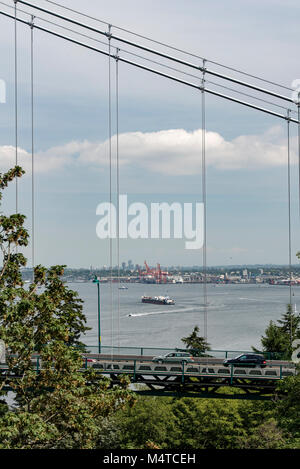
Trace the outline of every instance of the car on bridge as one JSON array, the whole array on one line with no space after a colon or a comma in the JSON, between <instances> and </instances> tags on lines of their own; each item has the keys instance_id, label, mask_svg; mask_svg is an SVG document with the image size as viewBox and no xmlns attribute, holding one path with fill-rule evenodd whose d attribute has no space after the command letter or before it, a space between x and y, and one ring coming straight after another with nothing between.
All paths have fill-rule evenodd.
<instances>
[{"instance_id":1,"label":"car on bridge","mask_svg":"<svg viewBox=\"0 0 300 469\"><path fill-rule=\"evenodd\" d=\"M257 367L265 368L266 366L266 361L264 357L265 356L254 354L242 354L234 358L224 360L223 364L224 366L228 366L232 365L242 367Z\"/></svg>"},{"instance_id":2,"label":"car on bridge","mask_svg":"<svg viewBox=\"0 0 300 469\"><path fill-rule=\"evenodd\" d=\"M185 363L183 364L189 363L194 361L193 357L190 353L186 352L173 352L166 354L166 355L153 357L152 361L155 363Z\"/></svg>"}]
</instances>

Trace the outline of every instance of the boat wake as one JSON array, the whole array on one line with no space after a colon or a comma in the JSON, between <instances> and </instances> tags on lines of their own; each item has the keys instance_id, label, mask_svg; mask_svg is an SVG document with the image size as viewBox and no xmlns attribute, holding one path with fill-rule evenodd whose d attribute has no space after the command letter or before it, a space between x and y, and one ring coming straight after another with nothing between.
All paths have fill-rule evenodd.
<instances>
[{"instance_id":1,"label":"boat wake","mask_svg":"<svg viewBox=\"0 0 300 469\"><path fill-rule=\"evenodd\" d=\"M167 310L169 311L164 310L158 311L153 311L142 313L131 313L124 316L122 317L143 317L151 315L174 314L172 313L184 313L188 312L195 311L196 308L194 307L190 307L192 308L186 308Z\"/></svg>"},{"instance_id":2,"label":"boat wake","mask_svg":"<svg viewBox=\"0 0 300 469\"><path fill-rule=\"evenodd\" d=\"M242 297L238 299L242 300L255 301L260 301L258 299L254 298L246 298Z\"/></svg>"},{"instance_id":3,"label":"boat wake","mask_svg":"<svg viewBox=\"0 0 300 469\"><path fill-rule=\"evenodd\" d=\"M246 298L242 297L238 299L243 300L252 301L261 302L276 303L280 303L280 301L276 300L267 300L259 298Z\"/></svg>"}]
</instances>

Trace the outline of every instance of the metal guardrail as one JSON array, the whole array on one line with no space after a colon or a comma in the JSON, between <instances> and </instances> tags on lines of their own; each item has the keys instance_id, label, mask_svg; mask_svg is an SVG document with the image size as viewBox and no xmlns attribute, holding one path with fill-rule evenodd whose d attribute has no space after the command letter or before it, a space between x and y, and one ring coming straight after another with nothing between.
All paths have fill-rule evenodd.
<instances>
[{"instance_id":1,"label":"metal guardrail","mask_svg":"<svg viewBox=\"0 0 300 469\"><path fill-rule=\"evenodd\" d=\"M124 346L120 347L114 347L101 345L101 353L109 355L125 355L146 356L150 356L163 355L172 352L180 351L184 351L191 352L191 349L175 348L146 347L128 347ZM215 358L233 358L238 355L243 354L251 354L256 353L252 351L238 350L208 350L202 354L208 356ZM278 360L282 358L283 354L276 352L257 352L262 355L269 360L274 359ZM86 349L88 353L98 354L99 347L97 346L85 345Z\"/></svg>"},{"instance_id":2,"label":"metal guardrail","mask_svg":"<svg viewBox=\"0 0 300 469\"><path fill-rule=\"evenodd\" d=\"M133 346L135 347L127 346L116 347L101 345L101 354L115 356L121 355L132 356L147 356L145 357L163 355L168 353L181 351L191 353L195 350L176 347L177 348L157 347L149 347L141 346L142 347ZM278 352L257 352L241 350L207 350L199 356L220 359L233 358L241 354L259 354L264 356L266 360L283 360L283 354ZM89 345L85 344L85 353L99 355L99 346Z\"/></svg>"}]
</instances>

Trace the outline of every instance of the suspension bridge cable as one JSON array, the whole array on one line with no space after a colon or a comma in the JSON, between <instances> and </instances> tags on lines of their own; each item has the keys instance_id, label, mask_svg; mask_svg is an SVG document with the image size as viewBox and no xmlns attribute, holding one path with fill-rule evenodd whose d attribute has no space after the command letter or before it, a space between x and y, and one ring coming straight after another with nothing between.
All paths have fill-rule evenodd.
<instances>
[{"instance_id":1,"label":"suspension bridge cable","mask_svg":"<svg viewBox=\"0 0 300 469\"><path fill-rule=\"evenodd\" d=\"M206 83L210 84L232 92L258 101L287 111L288 108L273 102L264 99L258 96L251 95L242 91L233 89L233 88L214 82L210 80L206 80ZM195 75L163 63L154 60L149 58L132 52L122 48L118 48L119 51L128 55L139 58L146 61L176 72L186 76L194 78L199 79L199 77ZM56 27L93 41L106 46L106 42L100 40L88 35L82 33L71 28L69 28L58 23L51 21L39 16L34 16L41 21ZM19 8L18 11L25 14L30 15L29 13ZM14 8L4 3L0 1L0 5L1 3L9 8ZM291 112L296 114L297 111L290 110Z\"/></svg>"},{"instance_id":2,"label":"suspension bridge cable","mask_svg":"<svg viewBox=\"0 0 300 469\"><path fill-rule=\"evenodd\" d=\"M289 260L289 292L290 300L289 302L292 308L292 252L291 229L291 179L290 144L290 123L288 118L287 123L287 158L288 180L288 234L289 242L288 240ZM289 112L288 115L289 118Z\"/></svg>"},{"instance_id":3,"label":"suspension bridge cable","mask_svg":"<svg viewBox=\"0 0 300 469\"><path fill-rule=\"evenodd\" d=\"M32 15L31 38L31 131L32 167L32 271L33 269L32 276L32 281L34 281L35 254L35 178L35 171L34 158L35 154L34 139L34 31L33 24L34 18Z\"/></svg>"},{"instance_id":4,"label":"suspension bridge cable","mask_svg":"<svg viewBox=\"0 0 300 469\"><path fill-rule=\"evenodd\" d=\"M203 63L202 92L201 94L202 98L202 187L203 213L203 273L204 277L203 282L204 313L204 336L207 342L208 337L207 314L207 238L206 215L206 154L206 114L205 91L205 59Z\"/></svg>"},{"instance_id":5,"label":"suspension bridge cable","mask_svg":"<svg viewBox=\"0 0 300 469\"><path fill-rule=\"evenodd\" d=\"M109 251L110 275L110 302L111 324L111 355L113 356L114 352L113 348L114 344L113 335L114 328L113 299L113 275L112 271L113 267L113 260L112 231L112 107L111 72L111 38L110 34L111 28L109 24L108 45L108 90L109 100L108 104L109 110L108 115L109 145L109 190L110 212L110 228Z\"/></svg>"},{"instance_id":6,"label":"suspension bridge cable","mask_svg":"<svg viewBox=\"0 0 300 469\"><path fill-rule=\"evenodd\" d=\"M198 79L199 77L195 75L163 63L135 53L122 48L117 48L120 52L136 57L151 63L155 64L184 75L187 76ZM283 109L287 111L288 108L256 96L243 92L210 80L206 80L206 83L212 84L221 88L231 91L240 95L248 97L267 104ZM91 36L87 35L68 27L62 25L56 22L51 21L44 18L36 15L35 18L41 21L77 35L96 42L103 45L106 45L106 42L102 41ZM28 15L32 15L26 11L19 8L17 11ZM7 6L9 8L15 8L10 6L5 3L0 1L0 4ZM290 110L291 112L296 114L297 111Z\"/></svg>"},{"instance_id":7,"label":"suspension bridge cable","mask_svg":"<svg viewBox=\"0 0 300 469\"><path fill-rule=\"evenodd\" d=\"M298 112L298 151L298 170L299 174L298 179L299 203L299 216L300 214L300 91L298 94L298 106L297 104Z\"/></svg>"},{"instance_id":8,"label":"suspension bridge cable","mask_svg":"<svg viewBox=\"0 0 300 469\"><path fill-rule=\"evenodd\" d=\"M119 201L120 195L120 179L119 156L119 67L118 54L119 52L117 48L116 55L117 59L116 60L116 159L117 169L116 167L117 175L117 257L118 279L118 309L117 307L118 315L118 325L117 329L118 347L120 350L120 205Z\"/></svg>"},{"instance_id":9,"label":"suspension bridge cable","mask_svg":"<svg viewBox=\"0 0 300 469\"><path fill-rule=\"evenodd\" d=\"M124 43L140 49L167 59L188 67L193 68L199 71L203 72L200 66L190 63L169 55L153 49L144 46L117 36L110 34L110 38ZM207 73L220 78L255 90L289 102L294 103L290 97L284 96L274 92L240 80L234 78L206 68L205 74ZM45 13L76 25L107 37L108 33L103 31L98 30L90 26L61 15L52 11L45 9L29 3L22 0L17 0L21 3L31 8L36 9Z\"/></svg>"},{"instance_id":10,"label":"suspension bridge cable","mask_svg":"<svg viewBox=\"0 0 300 469\"><path fill-rule=\"evenodd\" d=\"M170 49L171 50L196 58L221 67L238 73L255 79L290 91L292 91L292 89L288 87L252 74L240 70L233 67L229 66L223 64L186 51L148 37L124 28L113 25L112 26L116 29L146 40ZM77 10L66 7L66 6L50 0L43 0L46 2L86 18L93 20L102 24L108 25L109 23L105 21L95 17L83 13Z\"/></svg>"},{"instance_id":11,"label":"suspension bridge cable","mask_svg":"<svg viewBox=\"0 0 300 469\"><path fill-rule=\"evenodd\" d=\"M83 13L71 8L52 1L45 0L46 2L54 5L71 12L96 21L104 25L109 26L111 23L108 22L103 20L97 19L89 15ZM114 25L111 26L115 27L113 28L120 29Z\"/></svg>"},{"instance_id":12,"label":"suspension bridge cable","mask_svg":"<svg viewBox=\"0 0 300 469\"><path fill-rule=\"evenodd\" d=\"M231 96L226 95L217 92L206 87L205 92L229 101L237 103L242 105L262 112L282 119L287 120L286 115L280 114L265 108L260 107L248 102L240 100ZM119 56L119 61L133 66L140 69L147 71L159 76L164 77L170 80L187 86L201 91L201 86L183 80L173 76L169 75L157 70L153 69L132 61L127 60ZM91 46L87 44L83 43L71 38L60 34L54 31L34 25L35 28L46 33L85 48L101 54L108 57L108 53L104 51ZM0 10L0 14L9 18L14 18L14 17L1 11ZM300 122L296 119L290 118L290 122L298 124ZM17 21L22 23L28 25L29 23L25 21L18 18ZM111 56L114 58L116 56Z\"/></svg>"},{"instance_id":13,"label":"suspension bridge cable","mask_svg":"<svg viewBox=\"0 0 300 469\"><path fill-rule=\"evenodd\" d=\"M14 22L14 50L15 70L15 165L18 166L18 69L17 46L17 0L13 0L15 5L14 8L15 13ZM15 195L16 215L18 212L18 178L16 178L16 191Z\"/></svg>"}]
</instances>

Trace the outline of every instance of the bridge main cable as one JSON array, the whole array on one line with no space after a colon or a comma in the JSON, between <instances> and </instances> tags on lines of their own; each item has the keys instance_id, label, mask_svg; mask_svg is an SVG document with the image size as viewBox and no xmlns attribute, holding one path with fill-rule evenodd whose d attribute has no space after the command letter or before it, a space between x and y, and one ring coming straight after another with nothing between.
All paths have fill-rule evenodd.
<instances>
[{"instance_id":1,"label":"bridge main cable","mask_svg":"<svg viewBox=\"0 0 300 469\"><path fill-rule=\"evenodd\" d=\"M121 31L143 39L167 48L180 53L193 57L202 61L204 60L207 62L221 67L241 74L264 82L287 90L291 92L293 91L293 89L283 85L251 74L235 68L231 66L228 66L223 64L186 51L157 40L137 33L127 29L120 27L116 25L110 25L114 28ZM54 0L43 0L46 2L70 12L103 24L107 26L111 23L108 22L74 9L53 1Z\"/></svg>"},{"instance_id":2,"label":"bridge main cable","mask_svg":"<svg viewBox=\"0 0 300 469\"><path fill-rule=\"evenodd\" d=\"M203 74L204 70L203 67L183 60L137 43L120 37L110 33L110 38L123 43L139 49L148 52L177 63L199 71ZM205 73L234 83L274 97L278 99L284 100L290 103L295 104L292 98L274 92L243 81L215 71L205 68ZM81 27L98 34L108 37L108 33L92 27L88 25L46 9L21 0L17 0L17 2L47 14Z\"/></svg>"},{"instance_id":3,"label":"bridge main cable","mask_svg":"<svg viewBox=\"0 0 300 469\"><path fill-rule=\"evenodd\" d=\"M207 93L242 105L268 114L299 125L300 121L282 114L254 105L254 104L231 97L207 88L205 88L204 91ZM143 65L126 59L116 55L111 55L111 57L120 62L122 62L163 77L198 90L203 92L203 88L203 87L186 81L176 77L148 67ZM101 54L108 57L109 55L107 52L58 33L54 31L44 28L35 24L34 28L54 36ZM4 12L0 11L0 14L14 20L14 16ZM31 25L31 23L17 17L17 21L26 25Z\"/></svg>"}]
</instances>

